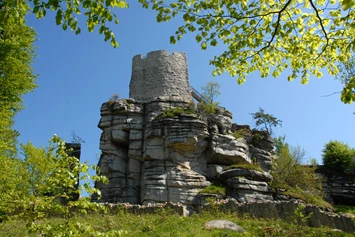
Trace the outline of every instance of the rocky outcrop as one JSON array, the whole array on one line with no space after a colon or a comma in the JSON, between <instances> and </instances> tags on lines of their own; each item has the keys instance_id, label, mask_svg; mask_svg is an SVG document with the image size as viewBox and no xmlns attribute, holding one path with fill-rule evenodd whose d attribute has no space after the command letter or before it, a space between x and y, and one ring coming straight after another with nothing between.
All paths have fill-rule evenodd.
<instances>
[{"instance_id":1,"label":"rocky outcrop","mask_svg":"<svg viewBox=\"0 0 355 237\"><path fill-rule=\"evenodd\" d=\"M235 138L231 132L231 114L221 112L215 116L221 122L214 124L215 119L211 119L214 115L203 116L191 106L191 102L175 96L170 97L159 97L147 104L138 103L133 99L124 99L103 103L101 110L101 119L98 126L103 130L100 141L101 157L98 165L101 173L109 178L109 184L96 183L96 187L101 190L103 202L125 202L136 204L179 202L193 206L194 200L200 191L214 182L220 183L227 186L227 195L242 201L249 202L259 200L273 200L267 183L272 179L267 165L264 168L264 172L242 168L230 170L229 166L237 164L253 164L252 157L260 161L271 161L272 157L267 145L270 140L268 136L260 143L260 139L253 143L245 138ZM224 114L229 117L223 120L219 117ZM229 131L229 134L222 134L217 131Z\"/></svg>"},{"instance_id":2,"label":"rocky outcrop","mask_svg":"<svg viewBox=\"0 0 355 237\"><path fill-rule=\"evenodd\" d=\"M347 174L341 171L336 170L323 165L317 167L316 173L320 174L323 178L323 189L326 193L327 200L328 202L340 205L350 205L355 206L355 176Z\"/></svg>"},{"instance_id":3,"label":"rocky outcrop","mask_svg":"<svg viewBox=\"0 0 355 237\"><path fill-rule=\"evenodd\" d=\"M170 55L166 52L154 52L148 54L147 58L135 57L133 61L132 76L130 87L133 98L113 100L104 103L101 108L101 119L98 126L102 131L100 142L101 155L98 165L101 174L109 178L109 184L96 183L96 187L101 190L101 202L127 202L133 204L144 204L174 202L179 202L188 205L193 205L199 192L214 182L219 183L227 187L227 195L246 202L265 199L270 201L268 182L272 179L269 173L271 166L273 142L267 133L251 130L247 126L232 125L232 114L221 107L217 107L215 114L208 114L195 105L191 96L188 91L189 85L186 68L186 62L177 62L186 58L182 53ZM250 164L259 162L264 172L242 168L230 170L230 166L241 164ZM174 86L174 75L181 69L185 70L179 78ZM241 129L245 130L242 136L236 136L235 132Z\"/></svg>"}]
</instances>

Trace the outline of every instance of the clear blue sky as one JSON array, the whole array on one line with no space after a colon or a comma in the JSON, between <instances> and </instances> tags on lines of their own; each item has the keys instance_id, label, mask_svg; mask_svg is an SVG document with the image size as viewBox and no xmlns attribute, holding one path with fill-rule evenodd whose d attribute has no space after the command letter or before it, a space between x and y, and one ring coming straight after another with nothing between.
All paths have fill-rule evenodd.
<instances>
[{"instance_id":1,"label":"clear blue sky","mask_svg":"<svg viewBox=\"0 0 355 237\"><path fill-rule=\"evenodd\" d=\"M55 24L54 14L47 13L47 20L36 20L31 14L28 18L28 22L38 33L36 54L38 55L33 66L39 75L37 82L39 87L35 91L24 96L25 109L16 116L15 128L21 133L18 141L23 142L30 140L37 146L44 146L54 133L70 142L72 130L86 141L82 146L82 160L87 160L92 164L96 164L98 160L100 135L102 131L97 126L100 119L100 106L114 93L118 93L121 97L128 98L132 56L162 49L185 52L188 58L190 84L198 90L207 82L212 79L220 82L222 95L218 99L223 106L233 113L233 123L254 125L250 114L257 111L259 107L283 121L283 126L275 130L276 135L286 135L286 140L292 145L301 145L307 152L307 156L321 161L321 154L324 144L332 140L344 141L355 148L354 124L355 117L352 113L355 109L354 105L344 105L337 95L326 97L321 96L342 90L341 83L328 76L318 79L311 79L308 85L301 85L300 80L288 82L286 74L277 79L271 78L261 79L258 73L250 75L246 83L239 86L234 78L227 75L213 78L211 74L212 69L208 61L223 51L223 47L215 47L203 52L194 40L195 34L186 35L177 45L170 45L169 38L180 24L178 20L166 23L156 23L154 12L142 8L138 3L132 2L129 9L116 10L120 23L112 27L121 46L114 50L108 42L103 42L103 36L96 33L88 33L82 28L82 34L77 36L69 30L65 32Z\"/></svg>"}]
</instances>

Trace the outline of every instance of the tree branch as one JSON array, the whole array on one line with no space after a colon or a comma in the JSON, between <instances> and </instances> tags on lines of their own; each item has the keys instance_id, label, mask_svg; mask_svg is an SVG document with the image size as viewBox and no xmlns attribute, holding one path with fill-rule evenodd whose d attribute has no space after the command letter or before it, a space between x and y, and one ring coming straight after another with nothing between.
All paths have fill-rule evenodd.
<instances>
[{"instance_id":1,"label":"tree branch","mask_svg":"<svg viewBox=\"0 0 355 237\"><path fill-rule=\"evenodd\" d=\"M341 91L337 91L339 92L334 92L330 94L321 96L322 97L327 97L332 96L332 95L341 93Z\"/></svg>"}]
</instances>

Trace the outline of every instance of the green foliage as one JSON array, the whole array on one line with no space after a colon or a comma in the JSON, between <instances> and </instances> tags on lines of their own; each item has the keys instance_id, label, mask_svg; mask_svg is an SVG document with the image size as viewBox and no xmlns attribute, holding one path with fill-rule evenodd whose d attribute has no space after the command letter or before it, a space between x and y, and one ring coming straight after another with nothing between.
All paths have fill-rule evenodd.
<instances>
[{"instance_id":1,"label":"green foliage","mask_svg":"<svg viewBox=\"0 0 355 237\"><path fill-rule=\"evenodd\" d=\"M89 32L93 32L96 27L99 27L98 33L104 35L104 40L106 41L110 40L111 45L115 48L119 46L118 42L116 41L114 33L108 26L110 22L114 22L116 25L119 22L117 16L113 13L111 9L118 8L128 8L128 3L123 0L99 0L95 1L87 0L61 0L53 1L29 0L32 9L32 13L35 14L38 19L45 18L47 10L51 10L55 12L55 20L56 24L62 26L63 30L71 29L76 34L80 34L81 30L78 18L80 18L79 15L83 14L86 19L86 25ZM5 0L4 3L5 8L10 10L14 16L18 10L22 10L27 11L28 7L28 2L24 0L17 1ZM18 23L22 24L23 20L19 19Z\"/></svg>"},{"instance_id":2,"label":"green foliage","mask_svg":"<svg viewBox=\"0 0 355 237\"><path fill-rule=\"evenodd\" d=\"M232 135L233 137L234 135L235 139L242 138L250 137L252 135L250 130L245 128L241 129L240 129L233 132Z\"/></svg>"},{"instance_id":3,"label":"green foliage","mask_svg":"<svg viewBox=\"0 0 355 237\"><path fill-rule=\"evenodd\" d=\"M305 205L301 205L301 204L295 209L294 214L294 220L295 224L297 224L301 222L302 223L306 223L311 217L313 213L312 212L307 215L304 215L304 213Z\"/></svg>"},{"instance_id":4,"label":"green foliage","mask_svg":"<svg viewBox=\"0 0 355 237\"><path fill-rule=\"evenodd\" d=\"M156 119L169 118L170 118L181 115L182 114L193 114L196 112L188 106L186 107L176 107L168 109L160 113L156 118Z\"/></svg>"},{"instance_id":5,"label":"green foliage","mask_svg":"<svg viewBox=\"0 0 355 237\"><path fill-rule=\"evenodd\" d=\"M262 129L268 132L269 135L273 134L272 133L272 129L273 127L282 126L282 121L278 119L274 116L270 114L265 113L263 109L261 108L259 108L259 112L253 113L251 113L252 116L255 121L257 130L258 129Z\"/></svg>"},{"instance_id":6,"label":"green foliage","mask_svg":"<svg viewBox=\"0 0 355 237\"><path fill-rule=\"evenodd\" d=\"M91 233L90 236L101 236L100 233L92 232L91 226L85 226L78 222L73 222L72 218L78 213L88 214L88 211L94 212L103 210L103 207L97 203L91 202L90 197L75 199L83 191L89 194L100 194L99 190L91 187L90 180L103 182L107 182L106 177L94 176L89 175L89 170L95 170L95 166L88 165L87 163L80 163L76 157L69 156L71 150L65 149L65 142L55 135L54 135L46 148L35 148L31 142L21 145L22 150L25 158L24 161L18 160L14 160L11 164L17 162L17 166L11 169L17 171L9 175L2 172L0 174L1 183L0 208L1 220L20 218L26 220L29 233L35 233L42 236L57 236L60 234L64 236L79 236ZM44 223L40 220L52 216L58 216L64 218L64 222L53 224ZM13 190L6 190L6 188L13 188ZM10 171L11 167L5 170ZM79 179L82 181L79 186Z\"/></svg>"},{"instance_id":7,"label":"green foliage","mask_svg":"<svg viewBox=\"0 0 355 237\"><path fill-rule=\"evenodd\" d=\"M242 217L235 213L227 213L219 212L215 213L206 211L205 212L187 217L180 216L176 214L164 215L158 214L146 214L136 215L128 213L115 215L108 215L96 214L80 215L73 217L73 222L83 223L79 230L86 226L92 226L94 230L102 233L102 236L129 236L136 237L165 236L169 237L178 236L185 237L192 236L196 237L237 236L260 237L285 236L294 237L298 236L339 237L353 236L353 234L349 234L339 231L335 231L331 228L327 227L315 228L297 224L291 221L250 218L246 215ZM26 236L26 222L19 220L14 220L0 224L0 237L17 236ZM209 230L204 228L204 223L216 219L220 219L229 220L239 225L245 229L247 233L237 233L232 231L226 230L213 229ZM61 218L49 218L41 220L41 223L54 226L65 221ZM119 233L115 235L105 235L107 232L116 230ZM86 231L75 236L96 236L90 234L86 235ZM78 233L75 229L72 233ZM296 215L301 218L301 215L295 214ZM45 237L50 235L41 235Z\"/></svg>"},{"instance_id":8,"label":"green foliage","mask_svg":"<svg viewBox=\"0 0 355 237\"><path fill-rule=\"evenodd\" d=\"M255 170L263 173L264 172L261 168L259 163L253 162L255 163L248 164L250 163L244 163L236 164L229 166L226 168L227 170L232 169L238 168L250 170Z\"/></svg>"},{"instance_id":9,"label":"green foliage","mask_svg":"<svg viewBox=\"0 0 355 237\"><path fill-rule=\"evenodd\" d=\"M224 44L226 49L223 53L214 57L210 62L215 68L212 75L218 75L228 72L232 77L236 77L239 84L245 83L247 76L256 71L260 72L261 77L265 78L271 75L276 78L287 72L289 82L300 77L302 84L307 84L312 74L317 77L323 77L322 69L327 70L329 74L334 76L338 74L337 63L347 62L355 48L355 20L354 15L353 0L339 1L335 0L327 1L295 1L291 0L279 1L268 0L254 1L194 1L176 0L168 4L163 1L155 0L139 0L146 9L151 5L153 10L157 11L157 22L168 21L180 14L184 22L176 31L174 36L170 36L170 41L173 45L189 32L194 32L197 43L200 44L202 50ZM355 100L355 96L350 90L355 88L355 80L353 79L344 89L341 98L344 103L350 103Z\"/></svg>"},{"instance_id":10,"label":"green foliage","mask_svg":"<svg viewBox=\"0 0 355 237\"><path fill-rule=\"evenodd\" d=\"M120 97L118 93L114 93L109 99L110 100L116 101L119 100Z\"/></svg>"},{"instance_id":11,"label":"green foliage","mask_svg":"<svg viewBox=\"0 0 355 237\"><path fill-rule=\"evenodd\" d=\"M316 195L308 191L304 191L304 190L298 187L289 187L286 191L282 191L281 193L288 196L295 198L300 199L307 203L312 204L319 207L326 209L326 208L333 209L332 205L325 201L324 201L322 197L318 195Z\"/></svg>"},{"instance_id":12,"label":"green foliage","mask_svg":"<svg viewBox=\"0 0 355 237\"><path fill-rule=\"evenodd\" d=\"M118 93L114 93L109 99L108 103L111 105L116 101L118 101L120 97Z\"/></svg>"},{"instance_id":13,"label":"green foliage","mask_svg":"<svg viewBox=\"0 0 355 237\"><path fill-rule=\"evenodd\" d=\"M353 174L355 173L355 149L351 149L347 144L337 141L330 141L330 142L326 144L324 149L323 150L323 163L328 166L342 171L346 173Z\"/></svg>"},{"instance_id":14,"label":"green foliage","mask_svg":"<svg viewBox=\"0 0 355 237\"><path fill-rule=\"evenodd\" d=\"M301 164L301 160L303 159L305 152L300 148L290 148L289 145L279 138L279 142L276 149L278 158L273 161L272 174L273 178L271 185L273 188L287 195L297 198L299 198L309 203L326 207L330 205L322 200L323 195L322 186L322 181L315 173L316 166L306 166Z\"/></svg>"},{"instance_id":15,"label":"green foliage","mask_svg":"<svg viewBox=\"0 0 355 237\"><path fill-rule=\"evenodd\" d=\"M221 94L220 90L220 86L218 82L210 81L206 83L206 85L201 88L202 90L202 100L198 105L198 111L202 114L215 114L216 112L216 107L218 107L219 103L214 100Z\"/></svg>"},{"instance_id":16,"label":"green foliage","mask_svg":"<svg viewBox=\"0 0 355 237\"><path fill-rule=\"evenodd\" d=\"M35 81L36 76L33 73L33 69L31 66L34 56L33 44L35 37L35 32L25 24L25 16L28 10L27 6L22 8L15 9L7 7L8 4L12 4L16 1L5 0L0 2L0 161L1 165L0 174L0 221L10 218L7 214L11 213L15 213L22 208L20 201L28 197L28 181L25 175L27 171L23 165L23 162L17 158L17 137L19 133L12 129L13 119L17 112L23 108L23 103L22 96L27 93L32 91L36 86Z\"/></svg>"},{"instance_id":17,"label":"green foliage","mask_svg":"<svg viewBox=\"0 0 355 237\"><path fill-rule=\"evenodd\" d=\"M336 78L342 82L344 86L344 88L342 92L341 97L343 101L355 101L355 84L354 86L355 80L355 71L354 67L355 63L355 58L354 54L352 54L347 61L339 63L338 66L339 72L336 76Z\"/></svg>"},{"instance_id":18,"label":"green foliage","mask_svg":"<svg viewBox=\"0 0 355 237\"><path fill-rule=\"evenodd\" d=\"M22 95L32 91L36 87L35 80L36 77L33 73L32 65L34 56L33 44L35 37L35 32L29 27L25 25L25 16L28 9L27 7L16 9L8 8L7 4L15 3L17 1L5 0L0 2L0 156L15 157L17 153L16 147L18 132L12 129L13 119L16 114L23 106Z\"/></svg>"},{"instance_id":19,"label":"green foliage","mask_svg":"<svg viewBox=\"0 0 355 237\"><path fill-rule=\"evenodd\" d=\"M215 114L216 112L216 107L218 107L219 102L208 103L200 102L197 107L197 111L201 114Z\"/></svg>"},{"instance_id":20,"label":"green foliage","mask_svg":"<svg viewBox=\"0 0 355 237\"><path fill-rule=\"evenodd\" d=\"M208 186L199 192L199 193L204 194L211 194L224 195L222 196L226 195L226 187L222 186L215 185L212 185Z\"/></svg>"},{"instance_id":21,"label":"green foliage","mask_svg":"<svg viewBox=\"0 0 355 237\"><path fill-rule=\"evenodd\" d=\"M214 103L216 98L221 94L220 90L220 86L218 82L212 81L210 81L206 83L206 85L201 88L202 90L202 94L203 98L207 100L207 104L212 104Z\"/></svg>"},{"instance_id":22,"label":"green foliage","mask_svg":"<svg viewBox=\"0 0 355 237\"><path fill-rule=\"evenodd\" d=\"M355 206L338 205L335 205L335 212L338 213L348 213L354 215L355 215Z\"/></svg>"}]
</instances>

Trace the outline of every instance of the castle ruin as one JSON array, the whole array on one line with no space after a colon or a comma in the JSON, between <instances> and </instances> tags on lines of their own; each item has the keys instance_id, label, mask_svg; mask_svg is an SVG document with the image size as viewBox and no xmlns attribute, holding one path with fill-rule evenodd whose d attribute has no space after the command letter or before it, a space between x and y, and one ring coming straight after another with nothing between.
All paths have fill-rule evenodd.
<instances>
[{"instance_id":1,"label":"castle ruin","mask_svg":"<svg viewBox=\"0 0 355 237\"><path fill-rule=\"evenodd\" d=\"M134 204L142 204L172 202L178 202L188 205L194 205L199 192L214 182L226 185L228 194L244 202L256 200L273 200L268 184L272 178L269 172L271 167L273 140L264 132L258 132L261 136L252 136L250 129L232 124L232 114L223 108L217 108L215 114L202 114L198 112L194 104L189 82L186 55L182 53L169 54L168 51L155 51L148 53L146 57L138 55L133 58L132 71L132 76L130 84L130 98L106 102L101 106L101 119L98 126L102 131L100 142L101 155L98 165L102 175L109 177L109 184L96 183L96 187L100 189L102 194L101 201L113 203L120 202L126 202ZM265 172L243 169L232 169L232 165L243 163L251 163L253 158L259 162ZM246 136L238 138L231 136L233 132L241 129L247 131ZM174 113L174 109L179 107L187 112ZM173 114L163 114L168 111Z\"/></svg>"}]
</instances>

